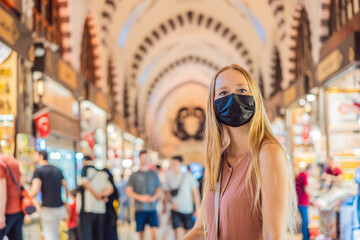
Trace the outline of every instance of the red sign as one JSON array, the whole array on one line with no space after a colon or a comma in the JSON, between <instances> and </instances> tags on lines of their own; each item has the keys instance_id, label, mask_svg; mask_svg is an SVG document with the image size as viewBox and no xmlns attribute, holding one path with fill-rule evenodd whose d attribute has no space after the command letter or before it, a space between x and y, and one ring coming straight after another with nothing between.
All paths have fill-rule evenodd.
<instances>
[{"instance_id":1,"label":"red sign","mask_svg":"<svg viewBox=\"0 0 360 240\"><path fill-rule=\"evenodd\" d=\"M95 134L94 132L90 132L86 134L83 138L88 143L89 147L93 150L96 143L95 138Z\"/></svg>"},{"instance_id":2,"label":"red sign","mask_svg":"<svg viewBox=\"0 0 360 240\"><path fill-rule=\"evenodd\" d=\"M40 137L43 138L49 135L50 133L50 129L49 112L47 111L40 111L34 115L34 120L36 128Z\"/></svg>"},{"instance_id":3,"label":"red sign","mask_svg":"<svg viewBox=\"0 0 360 240\"><path fill-rule=\"evenodd\" d=\"M310 137L311 125L307 124L304 124L303 127L302 136L304 144L306 145L310 144L311 140Z\"/></svg>"}]
</instances>

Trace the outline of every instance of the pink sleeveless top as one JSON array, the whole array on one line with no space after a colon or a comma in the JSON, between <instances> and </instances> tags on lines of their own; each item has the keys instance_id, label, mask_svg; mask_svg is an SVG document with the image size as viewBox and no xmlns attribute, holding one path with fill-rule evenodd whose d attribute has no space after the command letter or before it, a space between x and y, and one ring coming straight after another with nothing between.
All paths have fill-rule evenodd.
<instances>
[{"instance_id":1,"label":"pink sleeveless top","mask_svg":"<svg viewBox=\"0 0 360 240\"><path fill-rule=\"evenodd\" d=\"M258 214L254 213L251 207L250 200L246 188L246 175L251 159L251 155L249 151L235 167L231 167L225 158L222 160L222 177L219 201L219 240L226 240L233 239L240 240L262 240L262 221ZM210 240L216 240L215 213L214 201L215 195L215 191L210 191L206 197L204 205L206 219L208 232L207 239Z\"/></svg>"}]
</instances>

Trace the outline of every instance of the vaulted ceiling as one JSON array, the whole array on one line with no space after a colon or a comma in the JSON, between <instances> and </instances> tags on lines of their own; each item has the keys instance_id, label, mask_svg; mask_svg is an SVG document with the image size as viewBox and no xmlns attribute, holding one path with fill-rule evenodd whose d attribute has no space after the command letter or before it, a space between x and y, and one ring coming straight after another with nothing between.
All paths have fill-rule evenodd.
<instances>
[{"instance_id":1,"label":"vaulted ceiling","mask_svg":"<svg viewBox=\"0 0 360 240\"><path fill-rule=\"evenodd\" d=\"M290 76L290 50L291 36L287 35L293 24L290 20L296 9L296 1L274 0L103 0L104 4L94 4L93 11L101 9L98 28L102 48L108 50L116 70L116 87L119 94L118 98L120 112L127 116L127 122L130 127L135 126L139 134L144 137L148 144L166 156L176 153L186 153L196 158L201 151L201 142L194 139L183 141L174 134L180 125L190 131L196 116L194 109L199 108L205 110L208 88L212 77L216 70L223 66L236 63L246 68L257 80L260 73L264 79L265 95L270 95L272 91L270 86L271 76L274 70L274 59L281 61L284 81L286 86ZM178 123L179 109L188 108L187 116Z\"/></svg>"}]
</instances>

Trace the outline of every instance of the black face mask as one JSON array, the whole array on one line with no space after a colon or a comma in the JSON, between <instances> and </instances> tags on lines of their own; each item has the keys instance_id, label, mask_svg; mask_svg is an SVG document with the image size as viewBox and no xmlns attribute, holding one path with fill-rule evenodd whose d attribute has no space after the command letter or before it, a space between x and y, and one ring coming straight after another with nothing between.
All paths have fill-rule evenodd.
<instances>
[{"instance_id":1,"label":"black face mask","mask_svg":"<svg viewBox=\"0 0 360 240\"><path fill-rule=\"evenodd\" d=\"M228 126L239 127L249 122L252 118L255 112L255 101L253 96L245 95L231 94L221 98L214 101L214 108L216 117L219 122Z\"/></svg>"}]
</instances>

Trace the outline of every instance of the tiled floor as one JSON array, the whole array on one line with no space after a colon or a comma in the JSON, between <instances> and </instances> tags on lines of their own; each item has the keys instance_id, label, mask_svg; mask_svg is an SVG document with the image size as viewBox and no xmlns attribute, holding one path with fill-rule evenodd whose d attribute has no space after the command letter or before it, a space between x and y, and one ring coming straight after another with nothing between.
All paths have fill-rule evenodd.
<instances>
[{"instance_id":1,"label":"tiled floor","mask_svg":"<svg viewBox=\"0 0 360 240\"><path fill-rule=\"evenodd\" d=\"M126 224L119 227L119 239L122 240L135 240L139 239L138 235L135 231L135 224L133 223L130 225ZM174 238L174 233L170 226L171 225L164 225L158 229L158 239L156 240L173 240ZM302 238L301 233L300 235L296 235L293 239L290 235L287 236L286 240L301 240ZM146 229L145 232L145 240L151 240L150 231L150 229Z\"/></svg>"}]
</instances>

